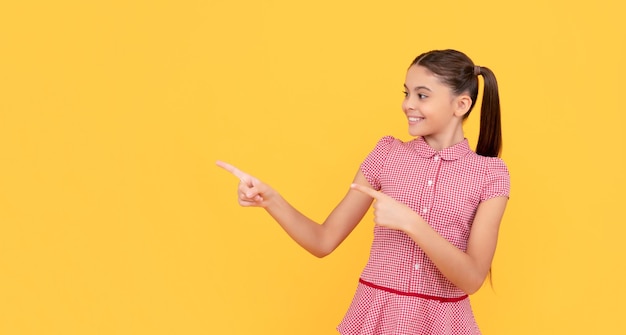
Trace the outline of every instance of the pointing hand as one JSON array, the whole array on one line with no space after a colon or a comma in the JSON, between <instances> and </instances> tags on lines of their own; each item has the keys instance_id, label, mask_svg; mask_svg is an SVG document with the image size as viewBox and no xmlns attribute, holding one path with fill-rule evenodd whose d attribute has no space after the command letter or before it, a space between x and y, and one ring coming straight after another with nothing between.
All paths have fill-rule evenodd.
<instances>
[{"instance_id":1,"label":"pointing hand","mask_svg":"<svg viewBox=\"0 0 626 335\"><path fill-rule=\"evenodd\" d=\"M383 193L362 185L352 183L351 188L371 197L375 200L373 206L374 221L377 225L396 230L405 231L409 225L415 222L415 215L420 216L406 205L398 201Z\"/></svg>"},{"instance_id":2,"label":"pointing hand","mask_svg":"<svg viewBox=\"0 0 626 335\"><path fill-rule=\"evenodd\" d=\"M271 195L272 189L267 185L256 178L242 171L230 164L221 161L217 161L216 164L232 174L240 180L238 188L238 200L240 205L246 207L265 207L269 195Z\"/></svg>"}]
</instances>

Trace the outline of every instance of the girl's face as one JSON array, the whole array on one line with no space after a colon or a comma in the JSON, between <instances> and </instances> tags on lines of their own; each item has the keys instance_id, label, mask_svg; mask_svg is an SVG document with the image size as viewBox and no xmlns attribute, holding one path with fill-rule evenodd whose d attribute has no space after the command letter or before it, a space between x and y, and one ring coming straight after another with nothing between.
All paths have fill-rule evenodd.
<instances>
[{"instance_id":1,"label":"girl's face","mask_svg":"<svg viewBox=\"0 0 626 335\"><path fill-rule=\"evenodd\" d=\"M443 84L433 73L423 66L413 65L407 71L405 82L405 98L402 104L402 108L407 117L410 135L423 137L431 146L444 148L463 140L462 123L462 116L468 110L462 111L469 97L465 95L455 96L447 85Z\"/></svg>"}]
</instances>

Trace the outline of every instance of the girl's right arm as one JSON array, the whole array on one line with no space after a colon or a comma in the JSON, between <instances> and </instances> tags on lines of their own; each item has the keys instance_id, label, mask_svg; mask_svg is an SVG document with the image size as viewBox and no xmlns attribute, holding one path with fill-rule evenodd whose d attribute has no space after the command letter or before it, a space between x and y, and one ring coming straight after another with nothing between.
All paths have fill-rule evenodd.
<instances>
[{"instance_id":1,"label":"girl's right arm","mask_svg":"<svg viewBox=\"0 0 626 335\"><path fill-rule=\"evenodd\" d=\"M341 201L322 224L318 224L301 213L287 202L281 195L265 183L227 163L218 161L217 165L235 175L240 180L238 191L240 205L246 207L262 207L274 218L293 240L316 257L323 257L331 253L350 233L362 219L372 203L372 198L351 188ZM371 188L363 174L359 171L352 182Z\"/></svg>"}]
</instances>

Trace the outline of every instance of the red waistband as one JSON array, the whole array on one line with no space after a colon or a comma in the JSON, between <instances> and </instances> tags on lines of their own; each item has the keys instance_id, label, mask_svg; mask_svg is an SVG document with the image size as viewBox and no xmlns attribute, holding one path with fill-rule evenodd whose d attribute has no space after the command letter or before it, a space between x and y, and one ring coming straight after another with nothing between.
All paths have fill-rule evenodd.
<instances>
[{"instance_id":1,"label":"red waistband","mask_svg":"<svg viewBox=\"0 0 626 335\"><path fill-rule=\"evenodd\" d=\"M450 298L440 297L422 294L419 293L405 292L381 286L371 283L359 278L359 282L367 286L384 291L400 295L407 296L417 297L430 300L434 300L442 302L457 302L466 299L469 295L465 295L458 297Z\"/></svg>"}]
</instances>

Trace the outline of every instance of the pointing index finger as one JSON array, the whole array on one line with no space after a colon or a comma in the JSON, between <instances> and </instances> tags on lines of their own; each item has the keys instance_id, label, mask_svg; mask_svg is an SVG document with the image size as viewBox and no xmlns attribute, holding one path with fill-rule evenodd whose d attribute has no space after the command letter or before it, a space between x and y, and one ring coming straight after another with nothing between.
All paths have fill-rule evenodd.
<instances>
[{"instance_id":1,"label":"pointing index finger","mask_svg":"<svg viewBox=\"0 0 626 335\"><path fill-rule=\"evenodd\" d=\"M222 161L217 161L216 164L220 167L224 169L232 174L236 177L242 180L246 179L246 174L244 173L240 170L232 165Z\"/></svg>"},{"instance_id":2,"label":"pointing index finger","mask_svg":"<svg viewBox=\"0 0 626 335\"><path fill-rule=\"evenodd\" d=\"M352 185L351 183L351 188L367 195L377 200L381 198L381 193L373 189L359 184L353 183Z\"/></svg>"}]
</instances>

